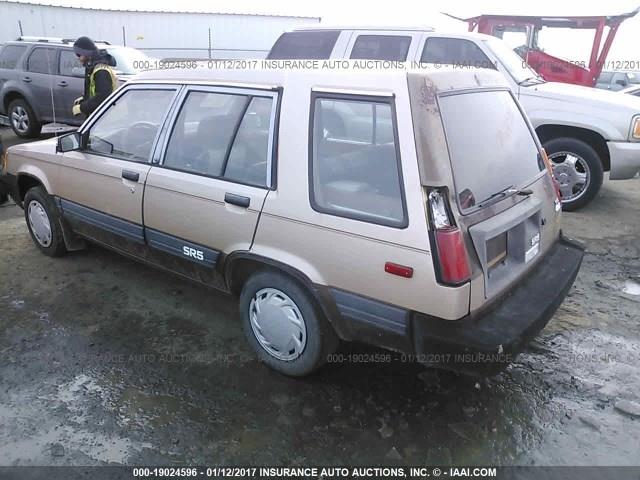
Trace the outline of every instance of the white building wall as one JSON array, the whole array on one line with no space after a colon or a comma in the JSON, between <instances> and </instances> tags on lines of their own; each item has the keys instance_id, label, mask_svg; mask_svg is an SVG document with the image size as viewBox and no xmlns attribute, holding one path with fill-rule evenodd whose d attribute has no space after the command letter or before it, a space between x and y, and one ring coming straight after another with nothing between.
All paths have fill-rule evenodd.
<instances>
[{"instance_id":1,"label":"white building wall","mask_svg":"<svg viewBox=\"0 0 640 480\"><path fill-rule=\"evenodd\" d=\"M140 49L157 58L209 58L209 30L211 33L211 58L263 58L281 32L297 26L319 22L320 18L232 14L123 11L74 8L0 1L0 43L15 39L21 34L20 25L23 35L74 38L84 35L115 44L121 44Z\"/></svg>"}]
</instances>

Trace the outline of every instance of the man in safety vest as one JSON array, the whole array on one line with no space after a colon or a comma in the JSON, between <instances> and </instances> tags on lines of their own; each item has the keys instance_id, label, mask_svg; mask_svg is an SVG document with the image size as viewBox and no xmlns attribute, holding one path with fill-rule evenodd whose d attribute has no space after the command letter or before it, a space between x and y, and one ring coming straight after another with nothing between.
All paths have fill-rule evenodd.
<instances>
[{"instance_id":1,"label":"man in safety vest","mask_svg":"<svg viewBox=\"0 0 640 480\"><path fill-rule=\"evenodd\" d=\"M91 114L118 86L118 82L114 71L112 67L116 67L116 60L105 50L99 50L95 44L90 38L84 36L77 39L74 44L74 51L79 61L85 68L84 96L75 100L72 111L74 115L78 115L83 114L87 116Z\"/></svg>"}]
</instances>

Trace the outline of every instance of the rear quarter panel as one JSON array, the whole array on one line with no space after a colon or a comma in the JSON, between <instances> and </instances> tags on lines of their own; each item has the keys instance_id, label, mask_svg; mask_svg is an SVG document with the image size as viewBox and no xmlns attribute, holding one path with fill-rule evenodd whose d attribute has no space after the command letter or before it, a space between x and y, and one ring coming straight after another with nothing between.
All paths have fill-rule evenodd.
<instances>
[{"instance_id":1,"label":"rear quarter panel","mask_svg":"<svg viewBox=\"0 0 640 480\"><path fill-rule=\"evenodd\" d=\"M314 283L344 290L403 308L422 312L448 319L460 318L469 312L469 285L448 289L437 288L431 256L423 196L419 178L412 121L405 77L398 76L393 84L381 79L377 85L395 94L400 151L408 221L407 228L393 228L317 212L311 206L309 195L308 168L308 151L311 85L295 84L286 87L282 105L278 168L278 190L269 192L258 226L252 251L285 263L301 271ZM404 278L385 273L385 262L393 262L414 268L413 278ZM332 84L328 74L327 83L318 88L343 89L353 91L353 87Z\"/></svg>"}]
</instances>

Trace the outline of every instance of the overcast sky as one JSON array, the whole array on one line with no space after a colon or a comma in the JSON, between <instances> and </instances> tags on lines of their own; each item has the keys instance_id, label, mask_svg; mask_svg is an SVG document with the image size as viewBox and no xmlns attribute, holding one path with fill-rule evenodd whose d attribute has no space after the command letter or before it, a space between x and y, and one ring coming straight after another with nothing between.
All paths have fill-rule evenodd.
<instances>
[{"instance_id":1,"label":"overcast sky","mask_svg":"<svg viewBox=\"0 0 640 480\"><path fill-rule=\"evenodd\" d=\"M630 12L640 5L640 0L611 0L604 2L541 0L530 1L488 0L475 1L467 0L396 0L384 2L373 2L369 0L318 0L314 1L276 0L234 0L205 2L201 0L137 0L133 2L129 0L46 0L38 3L79 7L120 9L127 10L133 8L140 10L174 10L234 13L255 13L322 17L322 23L344 25L430 25L439 30L466 30L466 24L449 18L439 12L446 12L463 18L484 13L534 15L612 15ZM592 32L568 32L555 29L542 35L540 41L542 47L548 52L568 59L580 61L588 59L593 36ZM622 24L608 58L610 60L635 61L640 63L640 14ZM640 64L633 69L640 70Z\"/></svg>"}]
</instances>

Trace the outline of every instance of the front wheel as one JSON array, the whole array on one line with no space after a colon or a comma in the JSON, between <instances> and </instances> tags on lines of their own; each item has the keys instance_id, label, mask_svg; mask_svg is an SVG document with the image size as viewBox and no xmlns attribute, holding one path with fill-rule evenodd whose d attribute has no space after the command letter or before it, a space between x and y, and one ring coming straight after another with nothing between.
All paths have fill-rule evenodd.
<instances>
[{"instance_id":1,"label":"front wheel","mask_svg":"<svg viewBox=\"0 0 640 480\"><path fill-rule=\"evenodd\" d=\"M26 194L24 198L24 210L26 222L32 239L38 248L45 254L52 257L62 256L67 250L64 241L62 229L59 220L59 214L57 209L51 198L42 187L33 187Z\"/></svg>"},{"instance_id":2,"label":"front wheel","mask_svg":"<svg viewBox=\"0 0 640 480\"><path fill-rule=\"evenodd\" d=\"M338 339L333 329L316 303L307 291L297 282L281 273L273 271L261 271L250 277L243 287L240 297L240 310L244 332L248 342L260 360L275 370L286 375L298 377L308 375L325 363L329 354L334 353L338 343Z\"/></svg>"},{"instance_id":3,"label":"front wheel","mask_svg":"<svg viewBox=\"0 0 640 480\"><path fill-rule=\"evenodd\" d=\"M585 142L572 138L558 138L547 141L544 146L552 165L555 177L559 184L563 209L567 211L574 211L588 204L598 194L603 182L604 175L602 162L594 149Z\"/></svg>"}]
</instances>

